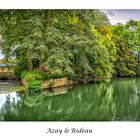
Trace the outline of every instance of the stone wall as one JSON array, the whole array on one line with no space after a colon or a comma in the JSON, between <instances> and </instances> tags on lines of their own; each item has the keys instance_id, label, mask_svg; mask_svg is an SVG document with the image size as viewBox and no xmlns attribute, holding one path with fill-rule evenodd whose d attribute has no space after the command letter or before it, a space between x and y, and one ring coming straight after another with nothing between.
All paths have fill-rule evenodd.
<instances>
[{"instance_id":1,"label":"stone wall","mask_svg":"<svg viewBox=\"0 0 140 140\"><path fill-rule=\"evenodd\" d=\"M60 87L65 86L72 85L75 83L73 81L69 80L66 78L60 78L58 79L53 79L44 81L44 84L43 82L42 87L43 89L53 87Z\"/></svg>"}]
</instances>

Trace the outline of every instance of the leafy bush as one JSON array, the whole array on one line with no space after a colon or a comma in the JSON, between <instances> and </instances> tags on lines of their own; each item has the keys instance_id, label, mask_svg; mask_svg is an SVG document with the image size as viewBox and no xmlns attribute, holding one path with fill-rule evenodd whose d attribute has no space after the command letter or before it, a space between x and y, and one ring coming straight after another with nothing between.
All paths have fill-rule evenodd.
<instances>
[{"instance_id":1,"label":"leafy bush","mask_svg":"<svg viewBox=\"0 0 140 140\"><path fill-rule=\"evenodd\" d=\"M43 78L42 74L38 73L40 72L32 71L34 72L23 72L21 76L21 77L24 81L29 82L36 80L41 80L39 81L43 80Z\"/></svg>"},{"instance_id":2,"label":"leafy bush","mask_svg":"<svg viewBox=\"0 0 140 140\"><path fill-rule=\"evenodd\" d=\"M40 93L41 91L41 86L43 79L42 73L41 75L38 71L29 72L25 71L24 71L21 76L22 79L25 83L25 85L28 91L28 93L35 94L36 93Z\"/></svg>"},{"instance_id":3,"label":"leafy bush","mask_svg":"<svg viewBox=\"0 0 140 140\"><path fill-rule=\"evenodd\" d=\"M47 73L42 74L42 76L43 78L41 79L46 80L53 79L62 78L66 76L65 74L52 74L45 72Z\"/></svg>"},{"instance_id":4,"label":"leafy bush","mask_svg":"<svg viewBox=\"0 0 140 140\"><path fill-rule=\"evenodd\" d=\"M25 86L18 86L14 88L14 91L19 92L26 92L27 88L26 90Z\"/></svg>"},{"instance_id":5,"label":"leafy bush","mask_svg":"<svg viewBox=\"0 0 140 140\"><path fill-rule=\"evenodd\" d=\"M41 91L41 87L42 81L36 80L31 82L30 82L26 85L28 90L28 93L35 94L36 93L40 93Z\"/></svg>"}]
</instances>

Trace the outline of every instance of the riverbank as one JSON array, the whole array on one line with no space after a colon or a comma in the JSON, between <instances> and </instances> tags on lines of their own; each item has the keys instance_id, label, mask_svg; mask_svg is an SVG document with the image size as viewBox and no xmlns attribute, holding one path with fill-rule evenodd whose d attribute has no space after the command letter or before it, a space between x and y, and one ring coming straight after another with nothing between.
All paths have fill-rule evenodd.
<instances>
[{"instance_id":1,"label":"riverbank","mask_svg":"<svg viewBox=\"0 0 140 140\"><path fill-rule=\"evenodd\" d=\"M79 84L78 83L71 80L67 80L69 79L66 77L64 78L60 78L54 79L46 80L43 82L42 82L41 86L41 90L48 90L54 88L52 89L56 89L70 86L75 85ZM11 91L22 92L27 92L28 91L27 86L28 82L24 80L21 80L20 84L21 82L21 84L17 86L12 88Z\"/></svg>"},{"instance_id":2,"label":"riverbank","mask_svg":"<svg viewBox=\"0 0 140 140\"><path fill-rule=\"evenodd\" d=\"M72 86L77 85L85 85L83 82L82 84L75 81L70 80L69 81L67 77L64 78L58 78L54 79L44 80L41 85L41 89L42 91L45 90L52 90L53 88L53 91L57 91L57 89L61 89L63 88ZM28 82L24 80L21 80L20 84L12 89L11 90L18 92L26 92L28 91L27 86ZM122 77L116 77L117 78L107 79L102 81L90 82L89 82L85 84L93 83L95 84L103 82L108 83L112 80L116 80L121 79L123 78ZM124 78L126 79L135 78L137 77L123 77Z\"/></svg>"}]
</instances>

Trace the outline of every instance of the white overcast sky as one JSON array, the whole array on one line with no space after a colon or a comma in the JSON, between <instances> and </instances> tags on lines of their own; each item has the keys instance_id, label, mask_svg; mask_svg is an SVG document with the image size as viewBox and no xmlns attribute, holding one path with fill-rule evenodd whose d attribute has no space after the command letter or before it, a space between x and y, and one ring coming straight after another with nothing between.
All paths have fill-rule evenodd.
<instances>
[{"instance_id":1,"label":"white overcast sky","mask_svg":"<svg viewBox=\"0 0 140 140\"><path fill-rule=\"evenodd\" d=\"M124 24L131 19L136 20L140 20L140 8L139 10L137 9L109 9L105 10L106 9L102 10L105 14L106 13L111 23L111 24L115 24L119 22L123 23Z\"/></svg>"},{"instance_id":2,"label":"white overcast sky","mask_svg":"<svg viewBox=\"0 0 140 140\"><path fill-rule=\"evenodd\" d=\"M3 57L2 53L1 55L1 49L0 52L0 59L4 58Z\"/></svg>"}]
</instances>

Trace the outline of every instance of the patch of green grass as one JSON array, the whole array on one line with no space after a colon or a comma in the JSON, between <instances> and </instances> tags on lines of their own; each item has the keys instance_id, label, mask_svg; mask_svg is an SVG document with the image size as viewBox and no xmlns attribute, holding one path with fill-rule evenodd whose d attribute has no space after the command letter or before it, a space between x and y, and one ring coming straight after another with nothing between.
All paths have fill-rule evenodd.
<instances>
[{"instance_id":1,"label":"patch of green grass","mask_svg":"<svg viewBox=\"0 0 140 140\"><path fill-rule=\"evenodd\" d=\"M16 92L26 92L27 90L25 86L16 86L18 87L14 87L12 90Z\"/></svg>"}]
</instances>

